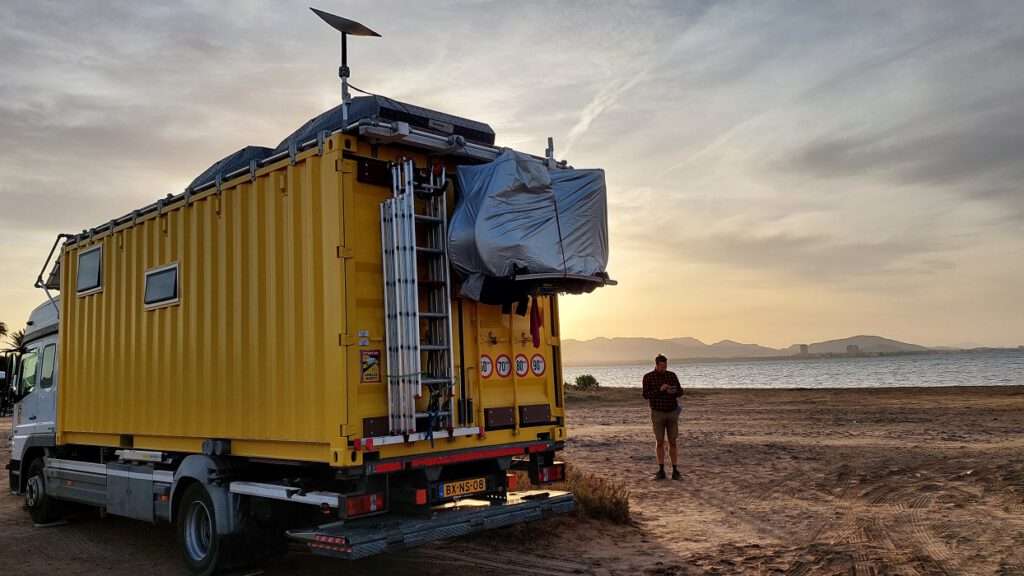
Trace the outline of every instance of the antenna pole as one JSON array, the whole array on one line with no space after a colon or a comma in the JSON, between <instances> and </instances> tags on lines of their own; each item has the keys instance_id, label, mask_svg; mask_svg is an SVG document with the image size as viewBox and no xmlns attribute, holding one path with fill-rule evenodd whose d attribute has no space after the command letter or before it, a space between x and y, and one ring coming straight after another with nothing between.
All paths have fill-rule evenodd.
<instances>
[{"instance_id":1,"label":"antenna pole","mask_svg":"<svg viewBox=\"0 0 1024 576\"><path fill-rule=\"evenodd\" d=\"M359 23L315 8L310 9L326 23L336 30L341 33L341 65L339 69L339 76L341 83L343 127L347 129L349 114L349 106L351 99L348 80L350 73L347 61L347 35L379 37L379 34Z\"/></svg>"},{"instance_id":2,"label":"antenna pole","mask_svg":"<svg viewBox=\"0 0 1024 576\"><path fill-rule=\"evenodd\" d=\"M343 126L347 127L348 121L348 114L349 102L351 98L348 88L348 79L350 75L350 71L347 62L347 33L341 32L341 55L342 63L339 69L339 75L341 82L342 110L343 120Z\"/></svg>"}]
</instances>

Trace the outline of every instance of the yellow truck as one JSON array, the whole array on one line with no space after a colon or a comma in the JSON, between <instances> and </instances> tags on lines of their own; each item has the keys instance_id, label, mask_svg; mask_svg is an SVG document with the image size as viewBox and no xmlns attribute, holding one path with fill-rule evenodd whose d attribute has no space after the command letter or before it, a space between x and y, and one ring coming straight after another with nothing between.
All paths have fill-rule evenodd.
<instances>
[{"instance_id":1,"label":"yellow truck","mask_svg":"<svg viewBox=\"0 0 1024 576\"><path fill-rule=\"evenodd\" d=\"M608 254L603 172L574 169L552 158L497 148L489 125L377 96L353 98L306 123L275 148L247 147L215 163L180 193L83 232L59 236L38 280L50 299L31 314L19 368L9 477L12 491L23 494L35 523L55 522L65 501L99 506L114 515L176 524L186 566L207 575L281 550L290 540L326 556L355 558L572 510L572 495L541 487L564 477L564 466L554 458L566 439L557 294L586 292L611 282L604 270ZM526 469L534 488L516 487L514 470Z\"/></svg>"}]
</instances>

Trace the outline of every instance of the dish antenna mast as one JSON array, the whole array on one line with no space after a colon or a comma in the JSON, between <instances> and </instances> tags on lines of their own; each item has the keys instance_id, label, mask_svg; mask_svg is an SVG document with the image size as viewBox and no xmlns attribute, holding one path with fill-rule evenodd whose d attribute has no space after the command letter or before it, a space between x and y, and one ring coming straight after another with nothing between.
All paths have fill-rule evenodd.
<instances>
[{"instance_id":1,"label":"dish antenna mast","mask_svg":"<svg viewBox=\"0 0 1024 576\"><path fill-rule=\"evenodd\" d=\"M351 97L348 88L348 79L350 75L350 70L347 63L347 35L359 36L380 37L382 36L360 23L311 7L312 11L325 22L341 33L341 65L338 70L341 84L343 125L347 127L348 121L348 110Z\"/></svg>"}]
</instances>

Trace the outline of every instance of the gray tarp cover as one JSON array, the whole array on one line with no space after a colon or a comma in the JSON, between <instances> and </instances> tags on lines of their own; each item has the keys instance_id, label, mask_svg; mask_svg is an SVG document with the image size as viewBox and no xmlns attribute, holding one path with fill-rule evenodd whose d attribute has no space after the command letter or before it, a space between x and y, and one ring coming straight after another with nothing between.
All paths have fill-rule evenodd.
<instances>
[{"instance_id":1,"label":"gray tarp cover","mask_svg":"<svg viewBox=\"0 0 1024 576\"><path fill-rule=\"evenodd\" d=\"M479 300L484 277L506 278L526 274L569 274L595 276L605 273L608 257L606 190L603 170L549 169L544 162L512 150L506 150L491 163L458 167L457 176L461 193L450 223L449 238L450 262L465 277L461 295Z\"/></svg>"}]
</instances>

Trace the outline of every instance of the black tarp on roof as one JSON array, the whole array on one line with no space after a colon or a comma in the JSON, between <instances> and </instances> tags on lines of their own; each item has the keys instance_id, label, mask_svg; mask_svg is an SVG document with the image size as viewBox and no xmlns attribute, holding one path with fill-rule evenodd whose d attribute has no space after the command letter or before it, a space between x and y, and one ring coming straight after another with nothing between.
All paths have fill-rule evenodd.
<instances>
[{"instance_id":1,"label":"black tarp on roof","mask_svg":"<svg viewBox=\"0 0 1024 576\"><path fill-rule=\"evenodd\" d=\"M448 135L461 135L468 141L490 145L494 143L495 133L488 124L400 102L383 96L374 95L353 98L350 103L349 124L364 119L378 119L388 121L401 121L418 128ZM252 160L260 161L278 152L287 151L292 143L298 147L307 142L315 140L320 132L331 132L343 128L342 109L339 105L309 120L285 139L274 149L258 146L248 146L237 151L213 164L191 182L189 188L194 188L206 184L237 170L249 166Z\"/></svg>"},{"instance_id":2,"label":"black tarp on roof","mask_svg":"<svg viewBox=\"0 0 1024 576\"><path fill-rule=\"evenodd\" d=\"M247 146L214 163L191 182L188 187L194 189L199 186L216 180L218 176L223 177L243 167L249 167L252 160L259 161L273 154L273 150L267 147L255 146Z\"/></svg>"},{"instance_id":3,"label":"black tarp on roof","mask_svg":"<svg viewBox=\"0 0 1024 576\"><path fill-rule=\"evenodd\" d=\"M415 127L443 134L455 134L463 136L466 140L489 145L493 145L495 137L494 131L488 124L404 103L383 96L374 95L353 98L350 103L349 116L349 124L364 119L380 119L390 121L403 121ZM274 152L286 151L293 141L297 146L316 139L318 134L323 131L331 132L343 128L342 107L339 105L310 120L280 143Z\"/></svg>"}]
</instances>

